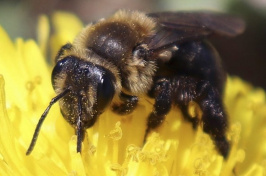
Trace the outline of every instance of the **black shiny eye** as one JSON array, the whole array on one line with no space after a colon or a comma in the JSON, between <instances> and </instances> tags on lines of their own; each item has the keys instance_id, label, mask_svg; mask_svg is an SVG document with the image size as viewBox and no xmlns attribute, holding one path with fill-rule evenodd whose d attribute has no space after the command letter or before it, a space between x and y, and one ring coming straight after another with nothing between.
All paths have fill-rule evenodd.
<instances>
[{"instance_id":1,"label":"black shiny eye","mask_svg":"<svg viewBox=\"0 0 266 176\"><path fill-rule=\"evenodd\" d=\"M54 86L55 77L56 77L61 74L63 70L68 70L69 68L69 66L74 65L75 65L75 62L77 62L75 58L71 56L67 57L65 57L65 58L57 62L52 72L52 83Z\"/></svg>"},{"instance_id":2,"label":"black shiny eye","mask_svg":"<svg viewBox=\"0 0 266 176\"><path fill-rule=\"evenodd\" d=\"M62 72L63 69L67 69L69 67L66 65L70 65L70 63L74 63L75 61L76 60L72 57L67 57L57 62L54 68L52 73L52 77L55 75L60 74L58 73Z\"/></svg>"},{"instance_id":3,"label":"black shiny eye","mask_svg":"<svg viewBox=\"0 0 266 176\"><path fill-rule=\"evenodd\" d=\"M99 83L98 82L97 91L97 108L99 112L101 112L109 105L112 100L115 93L115 90L114 85L112 81L113 79L111 73L105 72L105 73L102 77Z\"/></svg>"}]
</instances>

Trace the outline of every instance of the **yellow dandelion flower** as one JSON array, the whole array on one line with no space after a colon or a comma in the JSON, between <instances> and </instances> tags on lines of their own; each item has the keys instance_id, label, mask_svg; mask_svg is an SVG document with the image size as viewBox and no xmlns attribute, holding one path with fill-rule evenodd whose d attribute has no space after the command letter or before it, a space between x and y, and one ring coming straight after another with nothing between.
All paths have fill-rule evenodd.
<instances>
[{"instance_id":1,"label":"yellow dandelion flower","mask_svg":"<svg viewBox=\"0 0 266 176\"><path fill-rule=\"evenodd\" d=\"M211 176L226 175L261 176L266 174L265 170L266 164L266 111L265 92L261 89L256 89L236 77L228 77L224 100L230 119L230 127L228 131L228 138L232 144L229 156L226 160L217 152L211 139L200 128L195 131L190 123L183 120L182 113L177 109L172 110L167 117L164 124L149 136L146 144L142 146L146 125L146 119L153 105L142 99L136 110L128 116L119 116L108 110L99 117L95 125L87 130L86 136L83 142L82 154L76 152L77 139L72 128L62 117L57 104L52 108L43 125L33 153L29 157L25 154L35 128L41 114L51 99L55 95L50 82L50 76L52 68L45 59L46 52L54 56L59 47L67 42L72 42L73 38L82 27L82 23L72 14L58 12L53 15L52 23L56 32L49 38L49 25L47 17L41 16L38 28L38 45L35 41L18 39L14 43L0 26L0 125L0 175L28 175L90 175L94 176L101 175L115 176L119 175L132 176L140 175L163 176ZM197 107L191 105L190 113L197 113Z\"/></svg>"}]
</instances>

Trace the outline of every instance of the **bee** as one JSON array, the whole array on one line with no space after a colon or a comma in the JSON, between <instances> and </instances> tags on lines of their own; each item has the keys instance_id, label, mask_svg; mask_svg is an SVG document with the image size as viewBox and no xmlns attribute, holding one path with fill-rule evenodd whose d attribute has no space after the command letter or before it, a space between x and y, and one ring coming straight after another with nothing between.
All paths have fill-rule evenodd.
<instances>
[{"instance_id":1,"label":"bee","mask_svg":"<svg viewBox=\"0 0 266 176\"><path fill-rule=\"evenodd\" d=\"M113 111L121 115L129 114L136 108L140 96L148 96L154 99L154 104L150 114L147 118L147 127L144 138L144 142L150 131L160 126L173 106L179 107L187 120L196 128L201 123L203 131L209 134L214 142L219 153L226 158L229 152L230 145L225 135L228 125L228 121L222 98L224 86L226 79L226 73L222 66L220 57L215 49L206 39L211 36L216 35L228 37L233 37L243 32L245 25L241 19L224 14L208 12L164 12L147 14L136 11L119 10L113 16L88 25L79 33L72 44L68 43L61 47L55 59L56 64L52 72L52 85L57 95L53 98L41 117L37 125L30 145L26 154L30 154L34 147L42 124L53 104L59 101L61 113L65 119L75 130L77 137L77 152L81 152L81 146L84 136L85 130L93 126L98 118L107 107L112 107ZM188 107L191 102L197 103L202 112L201 117L193 118L188 112Z\"/></svg>"}]
</instances>

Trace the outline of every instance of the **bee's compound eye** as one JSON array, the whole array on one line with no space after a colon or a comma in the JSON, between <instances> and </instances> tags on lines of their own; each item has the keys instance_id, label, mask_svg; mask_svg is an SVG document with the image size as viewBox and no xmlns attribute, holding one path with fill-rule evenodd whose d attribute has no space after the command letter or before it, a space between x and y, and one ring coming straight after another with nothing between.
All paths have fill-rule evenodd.
<instances>
[{"instance_id":1,"label":"bee's compound eye","mask_svg":"<svg viewBox=\"0 0 266 176\"><path fill-rule=\"evenodd\" d=\"M112 100L115 93L115 89L114 85L112 81L113 80L112 75L112 74L107 72L102 76L101 80L98 84L97 91L97 107L98 111L102 112L110 103Z\"/></svg>"},{"instance_id":2,"label":"bee's compound eye","mask_svg":"<svg viewBox=\"0 0 266 176\"><path fill-rule=\"evenodd\" d=\"M75 58L74 58L70 56L69 57L65 57L64 59L58 61L55 66L53 70L53 73L51 74L55 75L59 73L64 69L67 69L69 65L76 65L75 62Z\"/></svg>"},{"instance_id":3,"label":"bee's compound eye","mask_svg":"<svg viewBox=\"0 0 266 176\"><path fill-rule=\"evenodd\" d=\"M66 57L63 59L58 61L53 69L52 74L52 83L54 86L54 81L57 76L58 76L63 72L69 69L70 66L75 65L75 58L74 58L71 56L67 57Z\"/></svg>"}]
</instances>

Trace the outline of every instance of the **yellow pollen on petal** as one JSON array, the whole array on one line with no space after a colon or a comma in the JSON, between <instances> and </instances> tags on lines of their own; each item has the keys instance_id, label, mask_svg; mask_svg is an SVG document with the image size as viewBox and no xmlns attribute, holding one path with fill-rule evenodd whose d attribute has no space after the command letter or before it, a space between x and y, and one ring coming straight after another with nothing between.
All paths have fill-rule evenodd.
<instances>
[{"instance_id":1,"label":"yellow pollen on petal","mask_svg":"<svg viewBox=\"0 0 266 176\"><path fill-rule=\"evenodd\" d=\"M201 119L202 115L202 112L199 106L196 102L192 101L190 103L189 101L188 110L189 115L193 118L196 118Z\"/></svg>"},{"instance_id":2,"label":"yellow pollen on petal","mask_svg":"<svg viewBox=\"0 0 266 176\"><path fill-rule=\"evenodd\" d=\"M118 121L115 125L115 129L114 129L111 131L110 132L107 136L109 138L115 141L120 140L122 137L122 130L120 126L122 124L119 122Z\"/></svg>"}]
</instances>

